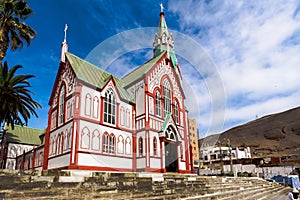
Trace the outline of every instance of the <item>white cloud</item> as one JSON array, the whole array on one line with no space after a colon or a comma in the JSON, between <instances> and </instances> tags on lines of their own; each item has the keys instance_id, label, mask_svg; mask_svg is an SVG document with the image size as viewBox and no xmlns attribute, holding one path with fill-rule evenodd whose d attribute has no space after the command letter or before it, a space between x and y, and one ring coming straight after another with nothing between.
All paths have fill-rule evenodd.
<instances>
[{"instance_id":1,"label":"white cloud","mask_svg":"<svg viewBox=\"0 0 300 200\"><path fill-rule=\"evenodd\" d=\"M224 84L227 101L225 124L225 128L254 119L256 115L262 116L268 114L282 111L299 105L299 98L300 88L299 89L300 81L299 77L300 71L300 23L298 11L299 5L298 1L261 1L257 0L253 1L231 1L211 0L208 4L203 1L195 1L169 2L169 9L179 16L179 21L182 32L187 33L197 40L209 53L216 65ZM203 127L214 126L208 122L213 113L209 105L209 101L208 95L203 94L203 84L190 86L200 95L196 98L204 100L198 101L200 110L203 114L198 121L202 131ZM216 109L214 113L219 113Z\"/></svg>"}]
</instances>

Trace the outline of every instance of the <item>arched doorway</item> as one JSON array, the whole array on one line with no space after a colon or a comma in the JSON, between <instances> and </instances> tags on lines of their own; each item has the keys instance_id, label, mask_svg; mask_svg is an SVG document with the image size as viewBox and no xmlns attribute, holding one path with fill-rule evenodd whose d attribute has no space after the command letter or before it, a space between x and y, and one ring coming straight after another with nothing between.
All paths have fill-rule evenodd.
<instances>
[{"instance_id":1,"label":"arched doorway","mask_svg":"<svg viewBox=\"0 0 300 200\"><path fill-rule=\"evenodd\" d=\"M172 126L168 126L166 130L165 131L165 139L166 139L164 143L165 145L165 166L166 172L178 172L178 142L176 134Z\"/></svg>"}]
</instances>

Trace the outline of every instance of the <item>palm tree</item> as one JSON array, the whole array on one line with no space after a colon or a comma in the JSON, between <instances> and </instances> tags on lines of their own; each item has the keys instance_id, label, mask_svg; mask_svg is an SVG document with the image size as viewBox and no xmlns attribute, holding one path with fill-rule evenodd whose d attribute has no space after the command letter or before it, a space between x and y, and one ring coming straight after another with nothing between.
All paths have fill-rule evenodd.
<instances>
[{"instance_id":1,"label":"palm tree","mask_svg":"<svg viewBox=\"0 0 300 200\"><path fill-rule=\"evenodd\" d=\"M31 91L27 88L32 87L28 81L28 79L35 77L32 75L16 75L16 71L22 67L21 65L17 65L9 69L6 61L4 64L0 63L0 123L2 126L5 122L13 128L15 124L27 124L29 118L33 115L38 117L35 111L36 108L41 108L40 104L33 100L31 96Z\"/></svg>"},{"instance_id":2,"label":"palm tree","mask_svg":"<svg viewBox=\"0 0 300 200\"><path fill-rule=\"evenodd\" d=\"M23 47L23 41L27 42L27 46L29 46L32 39L36 36L36 32L24 22L21 21L26 19L33 14L32 10L28 5L28 3L23 0L0 0L0 63L6 55L9 45L10 45L12 51L19 49Z\"/></svg>"}]
</instances>

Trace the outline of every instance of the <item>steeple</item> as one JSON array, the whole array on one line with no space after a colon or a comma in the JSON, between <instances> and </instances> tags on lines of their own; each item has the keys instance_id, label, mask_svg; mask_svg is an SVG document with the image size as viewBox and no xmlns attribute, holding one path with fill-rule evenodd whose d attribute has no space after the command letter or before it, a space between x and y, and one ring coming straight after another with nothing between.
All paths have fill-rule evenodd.
<instances>
[{"instance_id":1,"label":"steeple","mask_svg":"<svg viewBox=\"0 0 300 200\"><path fill-rule=\"evenodd\" d=\"M165 22L164 8L162 4L160 4L161 10L160 14L160 18L159 22L158 31L155 35L154 42L153 40L153 45L154 57L160 54L161 52L166 51L167 51L167 57L172 60L174 68L175 67L177 66L177 61L174 50L174 42L173 38L172 33L169 33L166 21Z\"/></svg>"},{"instance_id":2,"label":"steeple","mask_svg":"<svg viewBox=\"0 0 300 200\"><path fill-rule=\"evenodd\" d=\"M62 42L61 49L61 62L63 62L64 64L65 60L65 53L68 52L68 45L66 41L66 34L68 27L68 26L66 23L64 30L64 41Z\"/></svg>"}]
</instances>

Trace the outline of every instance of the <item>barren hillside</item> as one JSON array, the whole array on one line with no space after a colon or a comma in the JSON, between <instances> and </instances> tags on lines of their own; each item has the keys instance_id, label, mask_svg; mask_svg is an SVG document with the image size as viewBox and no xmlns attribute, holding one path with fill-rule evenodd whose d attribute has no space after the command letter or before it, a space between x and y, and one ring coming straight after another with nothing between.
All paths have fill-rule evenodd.
<instances>
[{"instance_id":1,"label":"barren hillside","mask_svg":"<svg viewBox=\"0 0 300 200\"><path fill-rule=\"evenodd\" d=\"M202 142L209 143L218 139L224 142L223 138L230 139L232 146L239 146L243 145L250 146L253 157L268 156L277 156L296 155L300 155L300 106L283 112L270 115L266 116L242 125L235 127L222 133L219 138L215 135L216 136L211 136L201 140L200 142L202 145Z\"/></svg>"}]
</instances>

